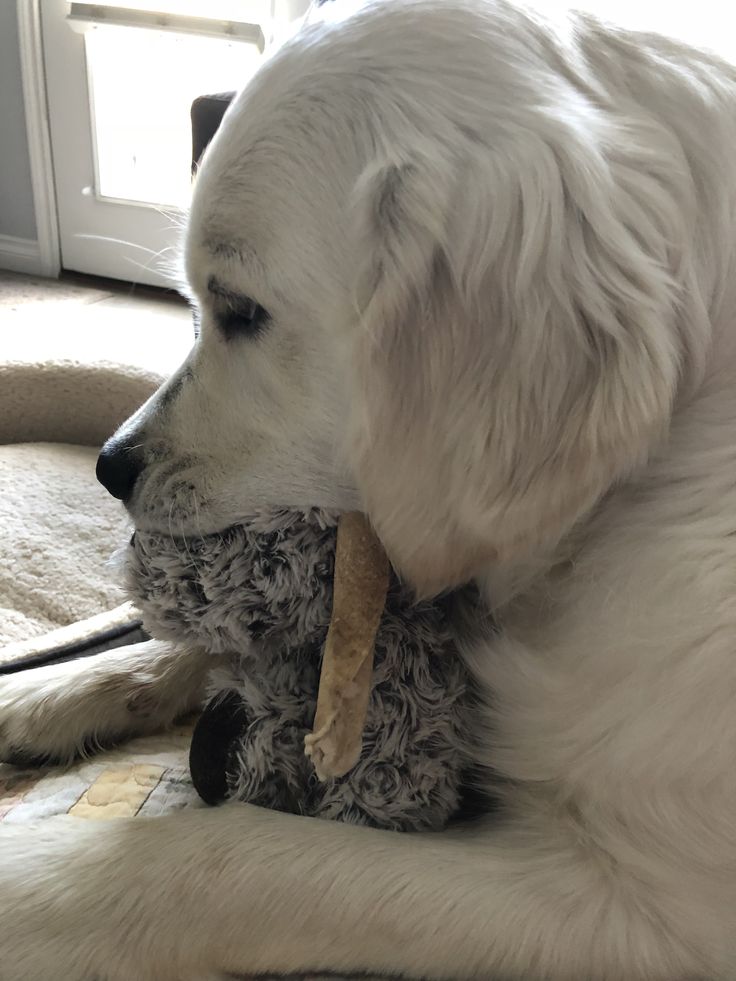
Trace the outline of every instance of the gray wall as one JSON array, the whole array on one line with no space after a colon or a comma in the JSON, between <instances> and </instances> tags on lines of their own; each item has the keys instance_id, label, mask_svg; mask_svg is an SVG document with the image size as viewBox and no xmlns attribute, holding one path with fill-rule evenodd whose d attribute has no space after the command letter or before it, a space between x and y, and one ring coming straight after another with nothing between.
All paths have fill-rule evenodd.
<instances>
[{"instance_id":1,"label":"gray wall","mask_svg":"<svg viewBox=\"0 0 736 981\"><path fill-rule=\"evenodd\" d=\"M17 27L16 0L0 0L0 234L33 240L37 238L25 123Z\"/></svg>"}]
</instances>

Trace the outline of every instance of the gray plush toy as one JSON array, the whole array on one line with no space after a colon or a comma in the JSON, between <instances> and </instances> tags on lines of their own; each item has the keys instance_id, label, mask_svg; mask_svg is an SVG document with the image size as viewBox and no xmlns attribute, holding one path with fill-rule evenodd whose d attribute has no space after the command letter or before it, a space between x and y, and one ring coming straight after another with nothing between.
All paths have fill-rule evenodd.
<instances>
[{"instance_id":1,"label":"gray plush toy","mask_svg":"<svg viewBox=\"0 0 736 981\"><path fill-rule=\"evenodd\" d=\"M469 679L455 648L451 610L456 598L415 603L409 590L393 578L376 640L374 671L362 752L358 763L343 777L320 782L304 752L304 738L313 726L322 652L330 617L337 516L315 509L300 513L283 509L261 513L221 534L187 540L137 531L127 552L126 574L129 593L142 612L146 629L154 637L188 647L202 648L221 656L211 678L210 701L194 733L190 763L195 786L208 804L231 798L296 813L399 830L439 829L457 812L465 773L473 760L470 739L472 696Z\"/></svg>"}]
</instances>

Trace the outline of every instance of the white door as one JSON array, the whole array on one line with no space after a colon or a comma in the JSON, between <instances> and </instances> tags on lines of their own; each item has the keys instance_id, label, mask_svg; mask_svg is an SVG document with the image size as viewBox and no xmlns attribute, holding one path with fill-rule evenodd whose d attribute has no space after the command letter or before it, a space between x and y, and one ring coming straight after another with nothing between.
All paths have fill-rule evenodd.
<instances>
[{"instance_id":1,"label":"white door","mask_svg":"<svg viewBox=\"0 0 736 981\"><path fill-rule=\"evenodd\" d=\"M303 11L301 0L288 0L275 7L272 0L135 0L113 4L70 3L65 0L41 0L44 53L62 260L65 269L153 285L170 286L176 279L179 233L190 192L191 137L190 106L197 96L240 89L257 69L275 27Z\"/></svg>"}]
</instances>

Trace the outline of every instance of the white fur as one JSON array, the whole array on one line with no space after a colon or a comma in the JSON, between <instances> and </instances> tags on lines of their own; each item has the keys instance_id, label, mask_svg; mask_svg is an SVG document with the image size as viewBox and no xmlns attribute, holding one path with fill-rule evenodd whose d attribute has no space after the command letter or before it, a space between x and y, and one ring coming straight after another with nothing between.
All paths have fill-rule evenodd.
<instances>
[{"instance_id":1,"label":"white fur","mask_svg":"<svg viewBox=\"0 0 736 981\"><path fill-rule=\"evenodd\" d=\"M200 706L206 677L216 662L209 652L188 649L182 657L182 649L160 641L150 640L121 649L117 648L87 657L19 672L2 677L0 684L0 759L14 758L21 753L38 761L67 762L96 748L131 735L154 731L171 723L181 715Z\"/></svg>"},{"instance_id":2,"label":"white fur","mask_svg":"<svg viewBox=\"0 0 736 981\"><path fill-rule=\"evenodd\" d=\"M496 608L503 632L463 652L489 693L488 728L483 737L490 772L503 788L504 813L442 835L402 836L296 818L242 806L96 827L71 821L0 832L0 974L9 981L198 978L221 972L309 969L385 971L410 977L552 979L559 981L736 980L736 661L736 234L736 73L720 61L655 37L628 35L583 19L562 35L501 0L390 0L325 25L314 23L276 54L229 113L201 171L187 235L187 274L202 312L202 336L180 374L129 423L125 433L146 445L147 463L130 506L134 518L149 527L219 528L259 502L366 508L399 568L426 593L475 576ZM208 283L211 275L268 308L272 320L261 338L225 338L216 325ZM22 704L4 699L1 722L17 729ZM50 711L72 696L61 679ZM85 728L79 699L75 738Z\"/></svg>"}]
</instances>

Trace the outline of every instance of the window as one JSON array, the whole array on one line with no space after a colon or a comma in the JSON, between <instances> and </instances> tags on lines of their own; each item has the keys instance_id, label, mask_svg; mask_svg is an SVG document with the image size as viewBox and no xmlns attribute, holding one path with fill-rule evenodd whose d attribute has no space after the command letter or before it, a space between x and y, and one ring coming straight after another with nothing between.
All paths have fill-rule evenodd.
<instances>
[{"instance_id":1,"label":"window","mask_svg":"<svg viewBox=\"0 0 736 981\"><path fill-rule=\"evenodd\" d=\"M257 69L274 34L306 9L307 0L158 0L154 4L139 0L117 3L70 3L65 0L41 0L48 95L63 267L67 269L156 285L170 285L172 260L177 254L180 225L190 197L191 132L190 107L198 96L243 88Z\"/></svg>"}]
</instances>

